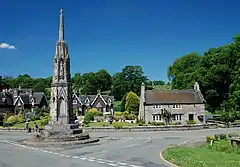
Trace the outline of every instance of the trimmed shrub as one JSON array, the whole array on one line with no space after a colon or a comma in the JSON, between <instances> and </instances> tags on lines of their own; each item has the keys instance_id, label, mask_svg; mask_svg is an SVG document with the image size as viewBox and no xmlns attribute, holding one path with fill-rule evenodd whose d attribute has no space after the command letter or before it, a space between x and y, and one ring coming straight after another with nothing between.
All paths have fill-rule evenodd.
<instances>
[{"instance_id":1,"label":"trimmed shrub","mask_svg":"<svg viewBox=\"0 0 240 167\"><path fill-rule=\"evenodd\" d=\"M123 114L123 112L114 112L114 116L122 116Z\"/></svg>"},{"instance_id":2,"label":"trimmed shrub","mask_svg":"<svg viewBox=\"0 0 240 167\"><path fill-rule=\"evenodd\" d=\"M18 123L24 123L25 121L24 115L23 114L19 114L18 117Z\"/></svg>"},{"instance_id":3,"label":"trimmed shrub","mask_svg":"<svg viewBox=\"0 0 240 167\"><path fill-rule=\"evenodd\" d=\"M193 120L188 120L186 121L188 125L193 125L197 123Z\"/></svg>"},{"instance_id":4,"label":"trimmed shrub","mask_svg":"<svg viewBox=\"0 0 240 167\"><path fill-rule=\"evenodd\" d=\"M51 116L45 116L41 121L40 125L43 126L47 125L49 123L50 117Z\"/></svg>"},{"instance_id":5,"label":"trimmed shrub","mask_svg":"<svg viewBox=\"0 0 240 167\"><path fill-rule=\"evenodd\" d=\"M152 122L151 125L154 126L158 126L165 125L165 123L163 122Z\"/></svg>"},{"instance_id":6,"label":"trimmed shrub","mask_svg":"<svg viewBox=\"0 0 240 167\"><path fill-rule=\"evenodd\" d=\"M138 121L139 126L142 126L146 123L142 120Z\"/></svg>"},{"instance_id":7,"label":"trimmed shrub","mask_svg":"<svg viewBox=\"0 0 240 167\"><path fill-rule=\"evenodd\" d=\"M6 121L9 126L10 124L10 126L18 122L18 115L12 115L14 116L10 116L7 120L8 121Z\"/></svg>"},{"instance_id":8,"label":"trimmed shrub","mask_svg":"<svg viewBox=\"0 0 240 167\"><path fill-rule=\"evenodd\" d=\"M219 140L220 139L220 135L219 134L215 134L214 136L215 140Z\"/></svg>"},{"instance_id":9,"label":"trimmed shrub","mask_svg":"<svg viewBox=\"0 0 240 167\"><path fill-rule=\"evenodd\" d=\"M214 136L206 136L206 141L209 142L212 140L213 141L215 141L216 140Z\"/></svg>"},{"instance_id":10,"label":"trimmed shrub","mask_svg":"<svg viewBox=\"0 0 240 167\"><path fill-rule=\"evenodd\" d=\"M94 117L95 116L102 116L103 114L103 113L99 111L95 108L91 108L93 109L90 109L86 112L88 113L92 113Z\"/></svg>"},{"instance_id":11,"label":"trimmed shrub","mask_svg":"<svg viewBox=\"0 0 240 167\"><path fill-rule=\"evenodd\" d=\"M224 140L227 139L227 135L222 133L220 135L220 140Z\"/></svg>"},{"instance_id":12,"label":"trimmed shrub","mask_svg":"<svg viewBox=\"0 0 240 167\"><path fill-rule=\"evenodd\" d=\"M113 127L117 129L121 129L123 126L123 124L121 123L115 123L114 122Z\"/></svg>"}]
</instances>

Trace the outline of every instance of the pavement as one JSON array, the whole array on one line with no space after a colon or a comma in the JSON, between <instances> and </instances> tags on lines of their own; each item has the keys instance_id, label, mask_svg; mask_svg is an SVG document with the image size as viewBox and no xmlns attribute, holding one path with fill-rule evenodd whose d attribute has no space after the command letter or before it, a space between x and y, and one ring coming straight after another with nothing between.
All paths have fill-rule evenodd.
<instances>
[{"instance_id":1,"label":"pavement","mask_svg":"<svg viewBox=\"0 0 240 167\"><path fill-rule=\"evenodd\" d=\"M100 133L94 132L89 135L93 137L101 137L99 143L91 144L76 148L35 148L22 145L21 142L25 139L31 138L34 134L28 134L20 132L0 132L0 167L78 167L132 167L169 167L170 165L165 163L164 161L160 159L160 151L166 147L173 144L178 144L187 141L196 141L205 140L206 135L212 135L219 133L240 132L240 128L232 128L230 129L214 129L208 130L169 132L122 132Z\"/></svg>"}]
</instances>

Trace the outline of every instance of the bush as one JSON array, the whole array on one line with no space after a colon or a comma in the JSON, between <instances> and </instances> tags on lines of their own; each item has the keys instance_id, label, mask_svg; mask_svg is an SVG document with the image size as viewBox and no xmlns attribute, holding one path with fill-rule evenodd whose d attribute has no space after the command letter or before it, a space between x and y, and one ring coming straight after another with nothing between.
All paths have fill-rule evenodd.
<instances>
[{"instance_id":1,"label":"bush","mask_svg":"<svg viewBox=\"0 0 240 167\"><path fill-rule=\"evenodd\" d=\"M8 125L12 125L18 122L18 115L12 115L14 116L10 116L7 120L8 121L6 121Z\"/></svg>"},{"instance_id":2,"label":"bush","mask_svg":"<svg viewBox=\"0 0 240 167\"><path fill-rule=\"evenodd\" d=\"M233 133L229 133L228 136L229 138L236 137L240 137L240 134L235 132L231 132Z\"/></svg>"},{"instance_id":3,"label":"bush","mask_svg":"<svg viewBox=\"0 0 240 167\"><path fill-rule=\"evenodd\" d=\"M43 126L44 126L48 124L50 119L50 116L46 116L41 120L40 125Z\"/></svg>"},{"instance_id":4,"label":"bush","mask_svg":"<svg viewBox=\"0 0 240 167\"><path fill-rule=\"evenodd\" d=\"M146 123L142 120L138 121L139 126L142 126Z\"/></svg>"},{"instance_id":5,"label":"bush","mask_svg":"<svg viewBox=\"0 0 240 167\"><path fill-rule=\"evenodd\" d=\"M24 115L23 114L19 114L18 117L18 123L24 123L25 121Z\"/></svg>"},{"instance_id":6,"label":"bush","mask_svg":"<svg viewBox=\"0 0 240 167\"><path fill-rule=\"evenodd\" d=\"M215 134L214 136L215 140L219 140L220 138L220 134Z\"/></svg>"},{"instance_id":7,"label":"bush","mask_svg":"<svg viewBox=\"0 0 240 167\"><path fill-rule=\"evenodd\" d=\"M113 127L117 129L121 129L123 126L123 124L121 123L115 123L114 122Z\"/></svg>"},{"instance_id":8,"label":"bush","mask_svg":"<svg viewBox=\"0 0 240 167\"><path fill-rule=\"evenodd\" d=\"M114 116L122 116L123 114L123 112L114 112Z\"/></svg>"},{"instance_id":9,"label":"bush","mask_svg":"<svg viewBox=\"0 0 240 167\"><path fill-rule=\"evenodd\" d=\"M165 125L165 123L163 122L152 122L151 125L154 126L158 126Z\"/></svg>"},{"instance_id":10,"label":"bush","mask_svg":"<svg viewBox=\"0 0 240 167\"><path fill-rule=\"evenodd\" d=\"M220 140L224 140L227 139L227 135L222 133L220 135Z\"/></svg>"},{"instance_id":11,"label":"bush","mask_svg":"<svg viewBox=\"0 0 240 167\"><path fill-rule=\"evenodd\" d=\"M86 112L88 113L92 113L94 117L95 116L102 116L103 114L103 113L99 111L95 108L91 108L93 109L90 109Z\"/></svg>"},{"instance_id":12,"label":"bush","mask_svg":"<svg viewBox=\"0 0 240 167\"><path fill-rule=\"evenodd\" d=\"M212 140L213 141L215 141L216 140L214 136L206 136L206 141L209 142Z\"/></svg>"},{"instance_id":13,"label":"bush","mask_svg":"<svg viewBox=\"0 0 240 167\"><path fill-rule=\"evenodd\" d=\"M2 114L0 114L0 126L3 126L4 119L4 115Z\"/></svg>"},{"instance_id":14,"label":"bush","mask_svg":"<svg viewBox=\"0 0 240 167\"><path fill-rule=\"evenodd\" d=\"M186 121L188 125L192 125L197 123L193 120L188 120Z\"/></svg>"}]
</instances>

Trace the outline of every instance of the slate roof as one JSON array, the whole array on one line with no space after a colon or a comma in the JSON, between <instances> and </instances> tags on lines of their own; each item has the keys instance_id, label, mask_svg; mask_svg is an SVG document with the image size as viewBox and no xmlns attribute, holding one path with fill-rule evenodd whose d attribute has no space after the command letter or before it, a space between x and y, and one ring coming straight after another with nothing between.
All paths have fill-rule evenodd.
<instances>
[{"instance_id":1,"label":"slate roof","mask_svg":"<svg viewBox=\"0 0 240 167\"><path fill-rule=\"evenodd\" d=\"M34 103L37 105L39 105L41 102L42 98L44 98L44 93L42 92L33 92L32 96L30 96L30 93L20 93L19 95L21 98L24 104L31 104L32 97L34 99ZM16 98L13 97L15 102Z\"/></svg>"},{"instance_id":2,"label":"slate roof","mask_svg":"<svg viewBox=\"0 0 240 167\"><path fill-rule=\"evenodd\" d=\"M19 89L15 88L13 89L9 89L9 90L4 92L0 92L0 105L6 105L6 101L9 106L10 105L14 105L14 103L19 96L21 96L20 97L24 103L25 104L31 104L32 97L34 99L34 103L37 105L39 105L41 102L42 98L46 98L43 96L45 96L44 92L33 92L33 90L31 89ZM14 96L15 92L16 93L19 92L18 96ZM5 99L6 99L8 100L5 101Z\"/></svg>"},{"instance_id":3,"label":"slate roof","mask_svg":"<svg viewBox=\"0 0 240 167\"><path fill-rule=\"evenodd\" d=\"M88 97L90 105L98 95L79 95L75 94L79 99L80 100L82 104L87 104L86 98L87 99ZM107 104L109 99L111 100L111 103L115 102L114 101L114 96L102 95L101 95Z\"/></svg>"},{"instance_id":4,"label":"slate roof","mask_svg":"<svg viewBox=\"0 0 240 167\"><path fill-rule=\"evenodd\" d=\"M201 93L201 92L193 90L170 90L162 91L150 90L146 90L145 93L145 103L148 104L200 104L204 103L204 99Z\"/></svg>"},{"instance_id":5,"label":"slate roof","mask_svg":"<svg viewBox=\"0 0 240 167\"><path fill-rule=\"evenodd\" d=\"M13 100L12 95L8 93L0 92L0 105L7 105L5 104L10 105L14 104L13 103Z\"/></svg>"}]
</instances>

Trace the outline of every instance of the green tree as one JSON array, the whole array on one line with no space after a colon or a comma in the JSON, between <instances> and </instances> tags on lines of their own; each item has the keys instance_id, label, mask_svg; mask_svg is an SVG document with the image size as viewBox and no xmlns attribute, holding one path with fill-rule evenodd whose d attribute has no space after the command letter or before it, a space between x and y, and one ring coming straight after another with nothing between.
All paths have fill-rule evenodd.
<instances>
[{"instance_id":1,"label":"green tree","mask_svg":"<svg viewBox=\"0 0 240 167\"><path fill-rule=\"evenodd\" d=\"M137 116L139 112L139 98L135 93L131 91L132 92L130 92L127 94L125 108L127 112L133 114Z\"/></svg>"},{"instance_id":2,"label":"green tree","mask_svg":"<svg viewBox=\"0 0 240 167\"><path fill-rule=\"evenodd\" d=\"M125 111L126 99L128 94L125 94L122 98L121 104L120 108L121 106L120 111L123 112Z\"/></svg>"},{"instance_id":3,"label":"green tree","mask_svg":"<svg viewBox=\"0 0 240 167\"><path fill-rule=\"evenodd\" d=\"M121 100L123 96L127 93L131 91L136 92L137 95L140 95L141 84L144 83L146 83L148 81L147 77L142 74L144 74L142 68L139 66L125 66L122 70L121 72L117 73L113 76L113 86L111 92L117 100Z\"/></svg>"},{"instance_id":4,"label":"green tree","mask_svg":"<svg viewBox=\"0 0 240 167\"><path fill-rule=\"evenodd\" d=\"M165 124L169 124L171 121L172 116L171 112L170 112L166 109L164 108L162 115L163 118L165 122Z\"/></svg>"}]
</instances>

